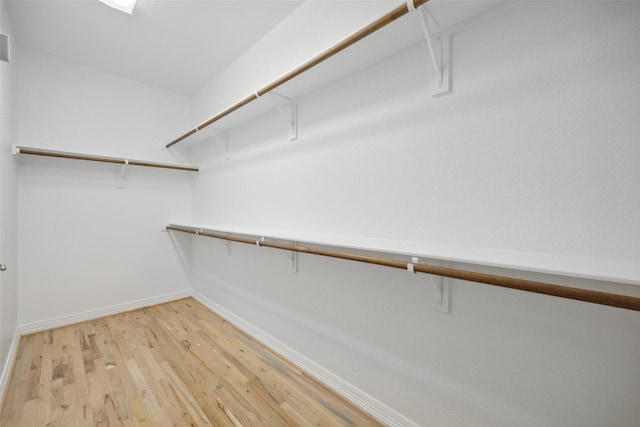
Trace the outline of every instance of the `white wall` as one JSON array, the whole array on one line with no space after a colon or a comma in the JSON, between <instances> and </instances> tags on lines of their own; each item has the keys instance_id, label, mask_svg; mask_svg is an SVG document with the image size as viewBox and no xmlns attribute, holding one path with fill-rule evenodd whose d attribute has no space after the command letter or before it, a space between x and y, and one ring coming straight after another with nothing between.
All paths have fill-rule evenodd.
<instances>
[{"instance_id":1,"label":"white wall","mask_svg":"<svg viewBox=\"0 0 640 427\"><path fill-rule=\"evenodd\" d=\"M175 254L173 242L168 234L160 232L169 220L187 220L191 218L191 173L178 171L133 167L127 169L128 188L119 190L116 185L116 165L99 163L21 156L18 162L19 195L20 325L32 324L188 290L188 278ZM163 147L171 132L189 125L189 102L187 98L26 49L21 51L18 111L20 145L147 160L177 162Z\"/></svg>"},{"instance_id":2,"label":"white wall","mask_svg":"<svg viewBox=\"0 0 640 427\"><path fill-rule=\"evenodd\" d=\"M0 0L0 32L10 36L12 63L0 62L0 263L7 265L7 270L1 273L0 282L0 399L1 397L3 380L8 380L8 376L2 377L3 369L7 364L9 351L16 331L17 319L18 272L17 257L17 191L15 166L11 151L11 146L15 141L17 129L16 116L16 55L11 24L8 17L5 3ZM4 371L5 376L9 373Z\"/></svg>"},{"instance_id":3,"label":"white wall","mask_svg":"<svg viewBox=\"0 0 640 427\"><path fill-rule=\"evenodd\" d=\"M354 1L339 2L335 1L309 1L302 5L258 42L194 95L193 126L198 125L237 101L251 94L302 64L390 10L394 3L383 1L364 2ZM308 19L314 16L319 18Z\"/></svg>"},{"instance_id":4,"label":"white wall","mask_svg":"<svg viewBox=\"0 0 640 427\"><path fill-rule=\"evenodd\" d=\"M594 261L605 266L601 275L615 277L610 265L622 265L638 272L640 248L640 167L639 73L640 4L635 2L520 2L503 4L461 26L452 37L452 93L437 99L428 97L426 47L418 44L382 63L299 99L299 140L291 143L276 112L229 131L232 159L226 161L219 146L204 144L194 153L208 166L194 186L194 221L198 223L242 229L281 230L292 235L313 232L336 235L440 245L482 254L507 253L513 265L526 266L530 258L573 260L577 275ZM302 255L299 274L290 273L287 258L277 251L233 244L231 257L220 242L195 237L193 251L195 290L420 424L429 425L631 426L640 418L640 314L633 312L453 280L452 311L447 315L428 309L429 278L381 268ZM354 4L307 3L195 97L195 118L201 121L292 67L267 71L268 78L239 71L248 64L253 71L288 54L301 58L301 48L324 33L313 26L331 21L330 16L340 16L336 40L362 26L364 13L340 10ZM519 271L467 266L484 271L640 296L637 286ZM380 15L389 8L378 2L358 3L364 11ZM313 43L314 54L336 41L328 39ZM280 43L284 33L294 46Z\"/></svg>"}]
</instances>

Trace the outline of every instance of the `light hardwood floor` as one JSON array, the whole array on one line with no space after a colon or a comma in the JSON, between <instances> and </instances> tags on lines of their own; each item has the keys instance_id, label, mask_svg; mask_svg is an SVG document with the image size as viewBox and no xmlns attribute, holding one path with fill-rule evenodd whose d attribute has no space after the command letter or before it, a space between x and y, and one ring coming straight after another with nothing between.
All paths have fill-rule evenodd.
<instances>
[{"instance_id":1,"label":"light hardwood floor","mask_svg":"<svg viewBox=\"0 0 640 427\"><path fill-rule=\"evenodd\" d=\"M21 338L15 365L0 416L0 425L4 427L31 426L245 426L379 426L377 422L194 300L189 298L26 336Z\"/></svg>"}]
</instances>

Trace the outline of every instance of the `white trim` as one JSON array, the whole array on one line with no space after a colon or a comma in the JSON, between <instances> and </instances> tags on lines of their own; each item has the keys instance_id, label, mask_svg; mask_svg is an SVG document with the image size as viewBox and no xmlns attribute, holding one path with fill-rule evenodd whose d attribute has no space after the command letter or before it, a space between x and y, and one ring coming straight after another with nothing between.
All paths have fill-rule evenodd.
<instances>
[{"instance_id":1,"label":"white trim","mask_svg":"<svg viewBox=\"0 0 640 427\"><path fill-rule=\"evenodd\" d=\"M19 334L18 330L16 330L5 362L4 367L0 376L0 407L2 407L4 402L5 393L8 386L15 362L16 356L17 351L21 335Z\"/></svg>"},{"instance_id":2,"label":"white trim","mask_svg":"<svg viewBox=\"0 0 640 427\"><path fill-rule=\"evenodd\" d=\"M213 311L294 364L377 419L390 427L420 427L420 425L361 390L283 343L215 302L194 289L192 297L208 308Z\"/></svg>"},{"instance_id":3,"label":"white trim","mask_svg":"<svg viewBox=\"0 0 640 427\"><path fill-rule=\"evenodd\" d=\"M184 289L184 290L153 297L128 302L78 313L58 317L30 323L18 325L18 331L19 335L25 335L86 321L150 306L164 303L192 296L191 289Z\"/></svg>"}]
</instances>

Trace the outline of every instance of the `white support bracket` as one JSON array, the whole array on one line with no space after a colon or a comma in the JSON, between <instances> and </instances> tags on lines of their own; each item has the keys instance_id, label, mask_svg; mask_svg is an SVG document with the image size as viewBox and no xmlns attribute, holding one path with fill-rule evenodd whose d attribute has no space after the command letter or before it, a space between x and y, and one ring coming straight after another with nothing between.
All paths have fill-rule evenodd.
<instances>
[{"instance_id":1,"label":"white support bracket","mask_svg":"<svg viewBox=\"0 0 640 427\"><path fill-rule=\"evenodd\" d=\"M423 6L417 9L408 6L410 10L417 10L423 29L429 50L432 67L429 73L430 81L430 90L431 96L441 95L450 91L449 77L450 71L450 37L443 33L442 29L427 7ZM407 4L413 6L413 0L407 0Z\"/></svg>"},{"instance_id":2,"label":"white support bracket","mask_svg":"<svg viewBox=\"0 0 640 427\"><path fill-rule=\"evenodd\" d=\"M279 94L274 91L269 92L270 97L278 110L281 114L289 126L290 130L289 138L292 142L297 139L297 105L294 100L285 96ZM283 108L283 104L288 104L290 107L290 112L285 112ZM282 104L278 101L276 97L283 98L286 102Z\"/></svg>"},{"instance_id":3,"label":"white support bracket","mask_svg":"<svg viewBox=\"0 0 640 427\"><path fill-rule=\"evenodd\" d=\"M228 257L229 256L231 255L231 241L227 240L224 240L224 243L226 247L226 251Z\"/></svg>"},{"instance_id":4,"label":"white support bracket","mask_svg":"<svg viewBox=\"0 0 640 427\"><path fill-rule=\"evenodd\" d=\"M297 251L290 251L282 250L282 251L285 255L291 262L291 266L293 274L298 272L298 255L299 255ZM265 237L261 237L261 239L257 241L256 242L257 246L262 246L261 243L265 241ZM296 244L294 241L293 243L294 247Z\"/></svg>"},{"instance_id":5,"label":"white support bracket","mask_svg":"<svg viewBox=\"0 0 640 427\"><path fill-rule=\"evenodd\" d=\"M203 130L213 137L215 141L216 141L222 145L225 151L225 159L230 161L231 157L229 151L228 132L220 129L219 128L218 133L215 128L208 128Z\"/></svg>"},{"instance_id":6,"label":"white support bracket","mask_svg":"<svg viewBox=\"0 0 640 427\"><path fill-rule=\"evenodd\" d=\"M291 263L291 268L293 273L297 273L298 271L298 252L294 251L283 251L287 257L288 258L290 259Z\"/></svg>"},{"instance_id":7,"label":"white support bracket","mask_svg":"<svg viewBox=\"0 0 640 427\"><path fill-rule=\"evenodd\" d=\"M430 307L434 310L446 313L450 313L450 279L442 276L428 275L432 284L429 300ZM446 267L445 262L441 261L434 261L439 266Z\"/></svg>"},{"instance_id":8,"label":"white support bracket","mask_svg":"<svg viewBox=\"0 0 640 427\"><path fill-rule=\"evenodd\" d=\"M123 189L127 188L126 170L129 163L128 159L125 159L123 164L117 166L118 172L117 170L118 175L117 180L117 188Z\"/></svg>"},{"instance_id":9,"label":"white support bracket","mask_svg":"<svg viewBox=\"0 0 640 427\"><path fill-rule=\"evenodd\" d=\"M429 305L434 310L448 313L450 310L449 306L450 286L449 279L441 276L433 275L428 275L431 285L428 292L429 296ZM410 272L415 273L414 265L421 263L419 257L412 257L411 262L407 264L407 270ZM439 266L445 266L443 261L436 261Z\"/></svg>"}]
</instances>

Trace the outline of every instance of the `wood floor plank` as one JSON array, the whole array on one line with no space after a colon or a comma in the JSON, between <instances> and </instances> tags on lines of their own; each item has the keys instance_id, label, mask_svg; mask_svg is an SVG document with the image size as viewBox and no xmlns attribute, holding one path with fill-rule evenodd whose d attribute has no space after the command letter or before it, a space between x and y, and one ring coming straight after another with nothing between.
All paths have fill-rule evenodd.
<instances>
[{"instance_id":1,"label":"wood floor plank","mask_svg":"<svg viewBox=\"0 0 640 427\"><path fill-rule=\"evenodd\" d=\"M9 395L4 399L7 403L6 419L8 420L8 425L14 424L18 424L22 418L24 409L24 404L28 401L27 396L28 380L25 376L29 370L34 339L21 340L17 351L13 377L16 390L15 395ZM4 424L0 421L0 425Z\"/></svg>"},{"instance_id":2,"label":"wood floor plank","mask_svg":"<svg viewBox=\"0 0 640 427\"><path fill-rule=\"evenodd\" d=\"M51 405L52 387L53 367L51 362L53 355L53 344L52 346L53 334L51 330L44 333L41 369L41 379L38 390L39 399L39 409L43 421L48 421L51 416ZM37 334L22 338L30 338L38 339Z\"/></svg>"},{"instance_id":3,"label":"wood floor plank","mask_svg":"<svg viewBox=\"0 0 640 427\"><path fill-rule=\"evenodd\" d=\"M52 384L51 394L50 409L50 418L49 422L53 426L57 427L60 426L64 426L64 388L63 377L62 376L53 379Z\"/></svg>"},{"instance_id":4,"label":"wood floor plank","mask_svg":"<svg viewBox=\"0 0 640 427\"><path fill-rule=\"evenodd\" d=\"M191 298L93 320L22 337L8 389L0 414L0 425L15 427L121 426L126 427L153 426L183 427L230 426L234 427L283 426L381 426L378 422L349 403L298 368Z\"/></svg>"},{"instance_id":5,"label":"wood floor plank","mask_svg":"<svg viewBox=\"0 0 640 427\"><path fill-rule=\"evenodd\" d=\"M262 384L268 384L270 396L282 403L288 400L306 408L304 413L318 425L330 425L329 421L334 418L333 414L322 405L320 401L299 396L293 391L292 382L297 382L296 377L303 375L296 367L286 366L285 362L277 359L272 359L269 355L265 355L266 349L254 342L246 341L244 335L231 328L228 335L218 337L219 342L226 346L226 350L243 359L242 366L254 369L246 374L263 379ZM317 386L314 382L305 385L299 384L300 387L306 387L307 393L311 393ZM254 351L245 351L248 343Z\"/></svg>"},{"instance_id":6,"label":"wood floor plank","mask_svg":"<svg viewBox=\"0 0 640 427\"><path fill-rule=\"evenodd\" d=\"M168 386L176 398L176 404L181 410L184 417L190 417L197 426L208 426L213 424L202 409L196 402L196 400L189 388L177 375L173 368L169 363L165 361L161 365L166 374Z\"/></svg>"}]
</instances>

